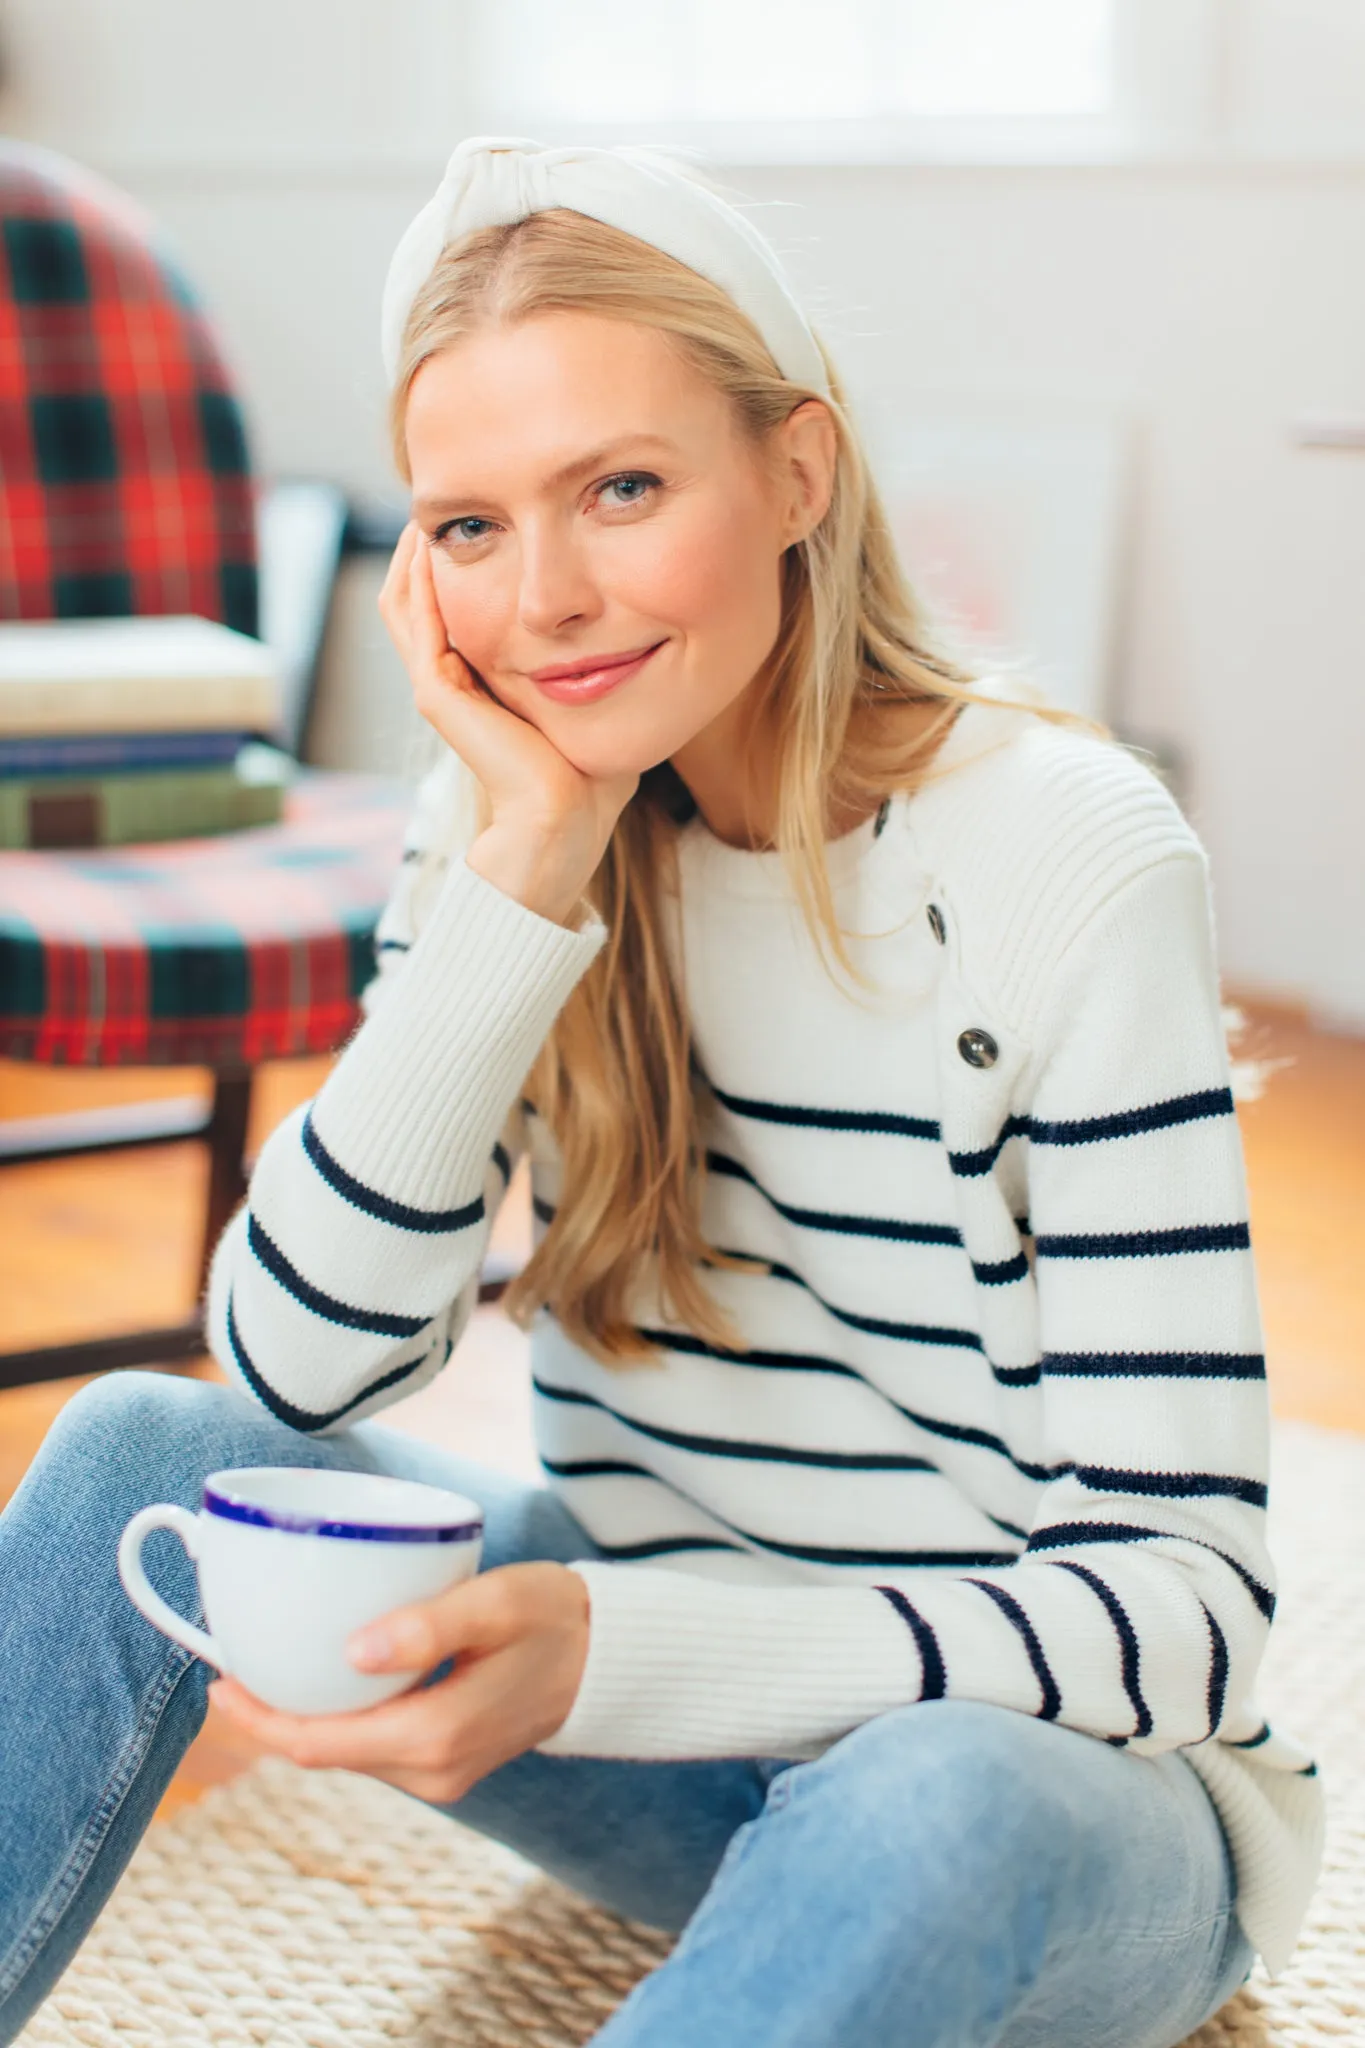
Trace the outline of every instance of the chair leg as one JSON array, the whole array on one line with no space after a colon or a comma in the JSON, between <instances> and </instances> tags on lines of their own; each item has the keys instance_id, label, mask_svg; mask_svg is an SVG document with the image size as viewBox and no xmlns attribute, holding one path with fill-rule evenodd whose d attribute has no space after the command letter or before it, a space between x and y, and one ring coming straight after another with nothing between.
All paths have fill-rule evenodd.
<instances>
[{"instance_id":1,"label":"chair leg","mask_svg":"<svg viewBox=\"0 0 1365 2048\"><path fill-rule=\"evenodd\" d=\"M212 1107L202 1134L209 1147L209 1174L194 1310L179 1324L17 1351L0 1352L0 1390L121 1368L188 1362L206 1351L201 1306L212 1254L222 1230L245 1193L247 1184L244 1157L251 1096L251 1069L229 1069L215 1074Z\"/></svg>"},{"instance_id":2,"label":"chair leg","mask_svg":"<svg viewBox=\"0 0 1365 2048\"><path fill-rule=\"evenodd\" d=\"M247 1189L245 1153L252 1089L252 1069L240 1068L215 1073L213 1101L206 1129L209 1152L209 1176L196 1297L202 1301L214 1249L232 1213L244 1197Z\"/></svg>"},{"instance_id":3,"label":"chair leg","mask_svg":"<svg viewBox=\"0 0 1365 2048\"><path fill-rule=\"evenodd\" d=\"M194 1311L179 1324L19 1351L0 1352L0 1390L120 1368L189 1362L206 1351L201 1309L213 1253L224 1228L248 1189L245 1155L252 1087L252 1069L239 1068L216 1072L210 1116L199 1132L209 1147L209 1173ZM487 1259L477 1294L481 1305L501 1297L515 1268L494 1254ZM168 1138L188 1134L166 1132Z\"/></svg>"}]
</instances>

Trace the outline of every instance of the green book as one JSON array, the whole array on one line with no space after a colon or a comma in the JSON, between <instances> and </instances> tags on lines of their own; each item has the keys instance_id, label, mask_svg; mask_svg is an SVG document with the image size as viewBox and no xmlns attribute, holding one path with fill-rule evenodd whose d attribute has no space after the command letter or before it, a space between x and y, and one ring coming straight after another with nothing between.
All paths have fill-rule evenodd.
<instances>
[{"instance_id":1,"label":"green book","mask_svg":"<svg viewBox=\"0 0 1365 2048\"><path fill-rule=\"evenodd\" d=\"M289 756L264 744L248 744L227 767L0 780L0 849L50 850L105 846L212 835L275 822L282 816L284 794L294 766Z\"/></svg>"}]
</instances>

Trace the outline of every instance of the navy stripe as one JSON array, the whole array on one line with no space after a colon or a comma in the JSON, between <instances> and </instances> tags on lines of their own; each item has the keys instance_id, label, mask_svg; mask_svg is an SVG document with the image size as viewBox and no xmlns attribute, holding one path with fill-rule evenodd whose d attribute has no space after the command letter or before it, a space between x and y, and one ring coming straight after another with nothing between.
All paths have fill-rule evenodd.
<instances>
[{"instance_id":1,"label":"navy stripe","mask_svg":"<svg viewBox=\"0 0 1365 2048\"><path fill-rule=\"evenodd\" d=\"M880 1585L874 1589L884 1595L914 1633L920 1655L922 1667L921 1701L945 1698L947 1685L945 1664L935 1631L907 1598L896 1588Z\"/></svg>"},{"instance_id":2,"label":"navy stripe","mask_svg":"<svg viewBox=\"0 0 1365 2048\"><path fill-rule=\"evenodd\" d=\"M834 1318L849 1327L900 1341L985 1352L980 1333L963 1328L920 1324L861 1314L834 1304L816 1290L808 1280L794 1269L776 1260L768 1260L768 1277L788 1281L799 1286L814 1299Z\"/></svg>"},{"instance_id":3,"label":"navy stripe","mask_svg":"<svg viewBox=\"0 0 1365 2048\"><path fill-rule=\"evenodd\" d=\"M1045 1353L1041 1370L1046 1377L1063 1376L1265 1380L1266 1374L1264 1354L1182 1353Z\"/></svg>"},{"instance_id":4,"label":"navy stripe","mask_svg":"<svg viewBox=\"0 0 1365 2048\"><path fill-rule=\"evenodd\" d=\"M1267 1621L1272 1620L1277 1598L1235 1559L1214 1545L1184 1533L1122 1523L1100 1522L1075 1522L1052 1525L1034 1530L1028 1539L1027 1550L1031 1553L1073 1545L1148 1541L1193 1543L1215 1555L1234 1572L1246 1587L1258 1609Z\"/></svg>"},{"instance_id":5,"label":"navy stripe","mask_svg":"<svg viewBox=\"0 0 1365 2048\"><path fill-rule=\"evenodd\" d=\"M1011 1552L958 1552L941 1550L897 1551L797 1544L757 1535L736 1525L710 1504L699 1501L673 1480L663 1480L656 1472L648 1474L652 1478L726 1528L751 1549L830 1565L911 1568L925 1566L985 1569L1014 1565L1018 1554ZM535 1390L551 1398L602 1409L605 1405L580 1392L548 1387L534 1379ZM617 1416L628 1427L643 1428Z\"/></svg>"},{"instance_id":6,"label":"navy stripe","mask_svg":"<svg viewBox=\"0 0 1365 2048\"><path fill-rule=\"evenodd\" d=\"M540 1453L537 1460L546 1471L563 1478L592 1478L614 1476L631 1476L648 1478L656 1484L663 1483L652 1469L639 1463L620 1459L598 1459L554 1460Z\"/></svg>"},{"instance_id":7,"label":"navy stripe","mask_svg":"<svg viewBox=\"0 0 1365 2048\"><path fill-rule=\"evenodd\" d=\"M1211 1639L1211 1656L1208 1686L1209 1736L1214 1737L1221 1722L1225 1708L1229 1660L1226 1638L1216 1619L1205 1603L1201 1600Z\"/></svg>"},{"instance_id":8,"label":"navy stripe","mask_svg":"<svg viewBox=\"0 0 1365 2048\"><path fill-rule=\"evenodd\" d=\"M400 953L405 953L411 949L411 942L401 941L393 939L383 939L375 941L375 949L377 953L387 952Z\"/></svg>"},{"instance_id":9,"label":"navy stripe","mask_svg":"<svg viewBox=\"0 0 1365 2048\"><path fill-rule=\"evenodd\" d=\"M1036 1236L1035 1245L1039 1256L1072 1259L1145 1257L1184 1253L1250 1249L1249 1226L1243 1222L1217 1225L1200 1225L1157 1230L1095 1234L1047 1234Z\"/></svg>"},{"instance_id":10,"label":"navy stripe","mask_svg":"<svg viewBox=\"0 0 1365 2048\"><path fill-rule=\"evenodd\" d=\"M292 1297L312 1313L329 1322L357 1331L401 1338L413 1337L430 1324L432 1316L403 1316L359 1309L325 1293L303 1277L265 1231L253 1213L248 1218L248 1244L262 1265Z\"/></svg>"},{"instance_id":11,"label":"navy stripe","mask_svg":"<svg viewBox=\"0 0 1365 2048\"><path fill-rule=\"evenodd\" d=\"M327 1411L309 1411L296 1406L275 1390L260 1372L245 1348L236 1319L234 1298L230 1291L227 1306L227 1331L234 1359L246 1381L275 1418L298 1431L315 1431L338 1421L376 1394L411 1376L430 1359L434 1346L430 1346L416 1358L394 1368L368 1385L342 1405ZM447 1340L443 1365L449 1358L454 1345Z\"/></svg>"},{"instance_id":12,"label":"navy stripe","mask_svg":"<svg viewBox=\"0 0 1365 2048\"><path fill-rule=\"evenodd\" d=\"M377 1192L345 1169L328 1150L317 1132L310 1107L303 1124L302 1133L305 1151L323 1179L336 1191L361 1212L398 1228L426 1234L442 1234L470 1227L482 1220L486 1210L482 1195L457 1209L429 1210L398 1202Z\"/></svg>"},{"instance_id":13,"label":"navy stripe","mask_svg":"<svg viewBox=\"0 0 1365 2048\"><path fill-rule=\"evenodd\" d=\"M775 1211L786 1219L803 1226L843 1234L943 1246L961 1246L961 1232L953 1225L827 1212L799 1207L781 1201L762 1185L754 1174L740 1162L713 1150L707 1150L706 1157L707 1170L740 1180L753 1187Z\"/></svg>"},{"instance_id":14,"label":"navy stripe","mask_svg":"<svg viewBox=\"0 0 1365 2048\"><path fill-rule=\"evenodd\" d=\"M495 1142L492 1153L492 1160L499 1170L505 1183L510 1181L512 1168L509 1154L506 1148L499 1142Z\"/></svg>"},{"instance_id":15,"label":"navy stripe","mask_svg":"<svg viewBox=\"0 0 1365 2048\"><path fill-rule=\"evenodd\" d=\"M1035 1361L1019 1367L1007 1367L998 1365L993 1361L989 1361L995 1379L999 1384L1007 1386L1029 1386L1039 1384L1042 1373L1041 1361Z\"/></svg>"},{"instance_id":16,"label":"navy stripe","mask_svg":"<svg viewBox=\"0 0 1365 2048\"><path fill-rule=\"evenodd\" d=\"M1137 1109L1097 1117L1065 1121L1050 1121L1028 1118L1028 1132L1031 1142L1061 1146L1073 1146L1139 1134L1235 1113L1231 1088L1223 1087L1195 1092Z\"/></svg>"},{"instance_id":17,"label":"navy stripe","mask_svg":"<svg viewBox=\"0 0 1365 2048\"><path fill-rule=\"evenodd\" d=\"M550 1385L533 1374L532 1387L547 1399L590 1408L606 1414L626 1428L657 1441L695 1453L756 1462L771 1462L835 1470L926 1472L942 1476L934 1462L912 1454L888 1452L846 1452L815 1450L688 1433L632 1418L597 1397L583 1391Z\"/></svg>"},{"instance_id":18,"label":"navy stripe","mask_svg":"<svg viewBox=\"0 0 1365 2048\"><path fill-rule=\"evenodd\" d=\"M1137 1724L1132 1735L1140 1738L1150 1734L1153 1722L1140 1687L1140 1657L1138 1639L1126 1610L1112 1590L1100 1576L1088 1568L1070 1560L1055 1560L1056 1568L1069 1571L1091 1587L1108 1611L1121 1645L1121 1663L1124 1686L1137 1717Z\"/></svg>"},{"instance_id":19,"label":"navy stripe","mask_svg":"<svg viewBox=\"0 0 1365 2048\"><path fill-rule=\"evenodd\" d=\"M1052 1121L1011 1114L993 1144L972 1152L949 1152L950 1169L959 1177L976 1177L989 1173L1009 1139L1024 1135L1032 1143L1073 1146L1132 1136L1189 1122L1233 1113L1233 1099L1229 1088L1200 1091L1134 1110L1086 1119Z\"/></svg>"},{"instance_id":20,"label":"navy stripe","mask_svg":"<svg viewBox=\"0 0 1365 2048\"><path fill-rule=\"evenodd\" d=\"M1294 1774L1309 1777L1316 1777L1318 1774L1318 1767L1316 1763L1310 1763L1309 1765L1298 1770Z\"/></svg>"},{"instance_id":21,"label":"navy stripe","mask_svg":"<svg viewBox=\"0 0 1365 2048\"><path fill-rule=\"evenodd\" d=\"M597 1553L606 1558L621 1561L627 1561L688 1552L728 1552L743 1554L742 1546L725 1540L699 1537L679 1537L648 1540L624 1544L610 1544L598 1538L592 1538Z\"/></svg>"},{"instance_id":22,"label":"navy stripe","mask_svg":"<svg viewBox=\"0 0 1365 2048\"><path fill-rule=\"evenodd\" d=\"M950 1422L910 1408L897 1401L869 1377L848 1364L821 1356L757 1349L735 1352L710 1346L689 1333L644 1327L639 1332L647 1340L682 1353L708 1357L723 1363L759 1369L816 1372L856 1381L870 1390L916 1426L943 1439L985 1449L1005 1458L1026 1478L1047 1481L1070 1468L1049 1466L1018 1458L999 1436L974 1426Z\"/></svg>"},{"instance_id":23,"label":"navy stripe","mask_svg":"<svg viewBox=\"0 0 1365 2048\"><path fill-rule=\"evenodd\" d=\"M1007 1284L1026 1278L1029 1272L1029 1265L1025 1253L1021 1250L1013 1257L1003 1261L990 1263L971 1261L974 1276L979 1283L990 1286Z\"/></svg>"},{"instance_id":24,"label":"navy stripe","mask_svg":"<svg viewBox=\"0 0 1365 2048\"><path fill-rule=\"evenodd\" d=\"M988 1511L982 1510L994 1524L1004 1532L1016 1538L1022 1546L1027 1542L1027 1531Z\"/></svg>"},{"instance_id":25,"label":"navy stripe","mask_svg":"<svg viewBox=\"0 0 1365 2048\"><path fill-rule=\"evenodd\" d=\"M764 1550L810 1562L850 1567L918 1569L923 1567L963 1569L997 1569L1014 1565L1018 1561L1014 1552L926 1550L902 1551L878 1548L856 1549L840 1546L801 1545L758 1536L743 1530L737 1532L757 1550ZM708 1510L717 1520L721 1519L713 1508Z\"/></svg>"},{"instance_id":26,"label":"navy stripe","mask_svg":"<svg viewBox=\"0 0 1365 2048\"><path fill-rule=\"evenodd\" d=\"M895 1113L865 1110L838 1110L778 1103L735 1095L707 1082L717 1101L732 1113L775 1124L832 1130L906 1136L937 1141L942 1135L937 1121Z\"/></svg>"},{"instance_id":27,"label":"navy stripe","mask_svg":"<svg viewBox=\"0 0 1365 2048\"><path fill-rule=\"evenodd\" d=\"M709 1357L722 1363L760 1369L822 1373L855 1381L869 1389L916 1426L943 1439L985 1449L1005 1458L1026 1478L1047 1481L1071 1469L1067 1466L1055 1467L1018 1458L999 1436L974 1426L950 1422L904 1406L864 1374L848 1364L821 1356L759 1349L738 1352L712 1347L690 1334L642 1326L640 1336L663 1347L687 1354Z\"/></svg>"},{"instance_id":28,"label":"navy stripe","mask_svg":"<svg viewBox=\"0 0 1365 2048\"><path fill-rule=\"evenodd\" d=\"M1039 1638L1025 1609L1009 1592L994 1583L968 1576L964 1582L979 1587L997 1604L1023 1639L1030 1662L1041 1689L1042 1703L1038 1717L1047 1720L1056 1719L1061 1710L1061 1694L1049 1666Z\"/></svg>"},{"instance_id":29,"label":"navy stripe","mask_svg":"<svg viewBox=\"0 0 1365 2048\"><path fill-rule=\"evenodd\" d=\"M1199 1472L1171 1473L1150 1473L1141 1471L1073 1465L1071 1469L1082 1483L1098 1491L1153 1495L1175 1499L1217 1496L1234 1498L1264 1509L1267 1504L1267 1488L1264 1483L1234 1476Z\"/></svg>"},{"instance_id":30,"label":"navy stripe","mask_svg":"<svg viewBox=\"0 0 1365 2048\"><path fill-rule=\"evenodd\" d=\"M900 1341L985 1352L980 1333L960 1327L925 1325L857 1314L828 1301L801 1273L779 1261L736 1248L715 1247L727 1255L759 1260L766 1270L753 1277L786 1280L810 1295L827 1313L847 1326ZM1032 1384L1039 1378L1039 1368L1035 1363L1021 1368L998 1368L991 1364L992 1373L1004 1384ZM533 1213L548 1225L557 1213L551 1204L533 1196ZM731 1354L719 1353L713 1355L725 1357Z\"/></svg>"},{"instance_id":31,"label":"navy stripe","mask_svg":"<svg viewBox=\"0 0 1365 2048\"><path fill-rule=\"evenodd\" d=\"M1237 1747L1243 1749L1252 1749L1260 1746L1270 1739L1272 1731L1267 1723L1263 1722L1258 1732L1250 1738L1228 1743L1227 1746Z\"/></svg>"},{"instance_id":32,"label":"navy stripe","mask_svg":"<svg viewBox=\"0 0 1365 2048\"><path fill-rule=\"evenodd\" d=\"M541 1453L538 1460L546 1471L563 1478L595 1478L620 1476L643 1477L658 1485L668 1485L653 1468L634 1461L612 1458L554 1460ZM1021 1545L1026 1541L1026 1531L982 1509L989 1520L1007 1534L1017 1538ZM673 1492L682 1492L680 1488L670 1487Z\"/></svg>"},{"instance_id":33,"label":"navy stripe","mask_svg":"<svg viewBox=\"0 0 1365 2048\"><path fill-rule=\"evenodd\" d=\"M1007 1143L1014 1137L1028 1134L1029 1120L1026 1116L1012 1115L1007 1118L998 1135L990 1146L971 1152L948 1152L950 1170L958 1177L981 1177L990 1172Z\"/></svg>"}]
</instances>

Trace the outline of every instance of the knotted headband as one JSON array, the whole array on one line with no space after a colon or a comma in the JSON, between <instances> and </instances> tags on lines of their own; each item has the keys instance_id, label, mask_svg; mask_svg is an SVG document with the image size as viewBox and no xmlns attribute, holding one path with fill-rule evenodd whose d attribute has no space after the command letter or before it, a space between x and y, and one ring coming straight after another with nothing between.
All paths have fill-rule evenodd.
<instances>
[{"instance_id":1,"label":"knotted headband","mask_svg":"<svg viewBox=\"0 0 1365 2048\"><path fill-rule=\"evenodd\" d=\"M511 223L550 208L566 207L618 228L665 251L724 289L758 328L784 377L829 396L828 378L815 340L774 250L760 231L730 203L686 174L667 154L641 145L543 147L527 137L468 137L455 148L437 192L408 225L391 260L382 298L381 341L390 384L396 378L404 327L414 300L447 244L482 226Z\"/></svg>"}]
</instances>

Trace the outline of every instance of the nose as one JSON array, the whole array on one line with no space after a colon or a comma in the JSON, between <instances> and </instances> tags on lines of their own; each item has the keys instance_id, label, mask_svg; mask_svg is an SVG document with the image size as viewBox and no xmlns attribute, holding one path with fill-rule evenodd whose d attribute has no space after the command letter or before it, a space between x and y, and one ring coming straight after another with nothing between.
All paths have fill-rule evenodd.
<instances>
[{"instance_id":1,"label":"nose","mask_svg":"<svg viewBox=\"0 0 1365 2048\"><path fill-rule=\"evenodd\" d=\"M549 638L562 631L566 625L595 619L602 611L601 599L583 552L562 528L538 526L522 532L518 605L519 622L528 634Z\"/></svg>"}]
</instances>

